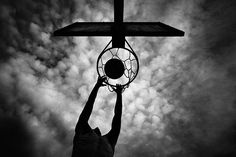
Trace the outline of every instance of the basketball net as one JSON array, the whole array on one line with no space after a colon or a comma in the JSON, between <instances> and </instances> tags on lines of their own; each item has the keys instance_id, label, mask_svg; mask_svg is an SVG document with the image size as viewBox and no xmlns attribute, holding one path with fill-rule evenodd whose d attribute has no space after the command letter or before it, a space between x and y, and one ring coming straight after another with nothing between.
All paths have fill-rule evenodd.
<instances>
[{"instance_id":1,"label":"basketball net","mask_svg":"<svg viewBox=\"0 0 236 157\"><path fill-rule=\"evenodd\" d=\"M123 91L127 88L128 88L130 83L135 79L138 73L139 67L138 57L137 56L126 39L125 42L127 46L127 48L114 48L111 46L112 40L111 40L104 49L98 57L97 62L97 72L100 78L105 76L107 78L105 82L108 86L109 91L113 92L115 87L116 87L116 84L120 84L122 86L123 90ZM122 61L125 70L122 76L116 79L111 79L113 78L108 77L105 71L105 66L108 61L112 59L117 59L121 61ZM117 69L115 70L120 70L118 69Z\"/></svg>"}]
</instances>

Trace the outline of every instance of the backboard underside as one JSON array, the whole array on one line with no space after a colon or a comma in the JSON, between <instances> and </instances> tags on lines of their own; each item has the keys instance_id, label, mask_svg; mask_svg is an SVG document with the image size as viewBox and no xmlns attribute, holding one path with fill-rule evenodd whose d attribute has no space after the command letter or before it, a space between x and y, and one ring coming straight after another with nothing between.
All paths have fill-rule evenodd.
<instances>
[{"instance_id":1,"label":"backboard underside","mask_svg":"<svg viewBox=\"0 0 236 157\"><path fill-rule=\"evenodd\" d=\"M115 25L115 23L111 22L77 22L70 25L55 31L53 34L55 36L111 36L118 35L119 37L119 34L125 36L176 36L184 36L184 32L160 22L125 22L119 25L120 26Z\"/></svg>"}]
</instances>

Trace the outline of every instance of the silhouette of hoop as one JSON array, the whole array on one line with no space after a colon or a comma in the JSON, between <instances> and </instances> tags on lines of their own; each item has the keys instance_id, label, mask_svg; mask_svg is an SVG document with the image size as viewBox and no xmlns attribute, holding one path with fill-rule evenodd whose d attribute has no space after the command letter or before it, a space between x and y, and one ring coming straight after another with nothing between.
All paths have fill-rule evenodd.
<instances>
[{"instance_id":1,"label":"silhouette of hoop","mask_svg":"<svg viewBox=\"0 0 236 157\"><path fill-rule=\"evenodd\" d=\"M129 85L136 77L138 73L139 69L139 63L137 55L135 53L129 44L125 39L125 41L129 48L117 48L109 47L110 43L111 45L112 40L111 40L100 54L98 57L97 62L97 72L100 77L106 76L107 78L108 79L104 82L108 85L108 89L112 92L116 86L116 84L121 84L121 85L124 91ZM111 62L111 60L118 60L122 62L124 66L124 72L121 77L114 79L108 77L105 71L105 65L110 62Z\"/></svg>"}]
</instances>

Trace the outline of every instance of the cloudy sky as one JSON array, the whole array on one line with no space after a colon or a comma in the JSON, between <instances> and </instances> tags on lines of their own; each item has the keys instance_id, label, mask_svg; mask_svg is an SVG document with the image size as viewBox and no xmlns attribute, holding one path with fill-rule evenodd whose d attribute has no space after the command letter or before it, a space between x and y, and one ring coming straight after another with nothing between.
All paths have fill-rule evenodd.
<instances>
[{"instance_id":1,"label":"cloudy sky","mask_svg":"<svg viewBox=\"0 0 236 157\"><path fill-rule=\"evenodd\" d=\"M137 37L127 38L139 57L140 65L140 70L136 79L123 94L123 112L121 133L116 148L115 157L211 157L236 156L236 32L236 1L230 0L125 0L125 21L140 21L151 22L160 21L185 31L185 37L161 38L153 38ZM27 157L67 157L71 155L74 128L79 115L97 79L96 62L98 55L110 40L110 37L52 37L51 33L57 29L77 21L98 22L113 21L113 0L107 0L16 0L0 0L0 21L1 25L0 36L0 136L1 153L6 153L10 156L16 154ZM115 93L110 93L107 88L101 88L95 103L93 114L89 122L92 127L99 126L103 134L109 131L113 115L113 110L116 97Z\"/></svg>"}]
</instances>

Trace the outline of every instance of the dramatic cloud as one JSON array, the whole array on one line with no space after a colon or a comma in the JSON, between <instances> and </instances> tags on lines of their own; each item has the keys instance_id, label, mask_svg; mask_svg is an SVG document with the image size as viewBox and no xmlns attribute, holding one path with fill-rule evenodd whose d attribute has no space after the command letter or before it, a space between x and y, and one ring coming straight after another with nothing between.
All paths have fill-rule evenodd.
<instances>
[{"instance_id":1,"label":"dramatic cloud","mask_svg":"<svg viewBox=\"0 0 236 157\"><path fill-rule=\"evenodd\" d=\"M235 18L236 10L236 3L232 0L227 1L183 0L149 0L143 1L139 0L125 1L125 21L160 21L185 31L185 37L160 38L134 37L127 38L139 57L140 65L140 70L137 78L123 94L123 105L122 128L115 153L115 157L137 157L141 156L154 157L169 157L186 156L197 157L236 156L236 133L236 96L236 63L236 38L236 22ZM96 22L113 21L113 0L76 0L72 1L60 0L41 1L31 0L2 0L0 4L1 39L0 48L0 104L0 139L1 153L8 153L8 157L16 155L28 157L54 156L63 157L71 155L74 128L78 118L97 79L96 62L99 54L109 41L111 37L52 37L51 33L57 29L77 21L87 21ZM110 130L116 94L109 92L107 88L101 88L98 94L90 122L92 127L99 126L103 135Z\"/></svg>"}]
</instances>

